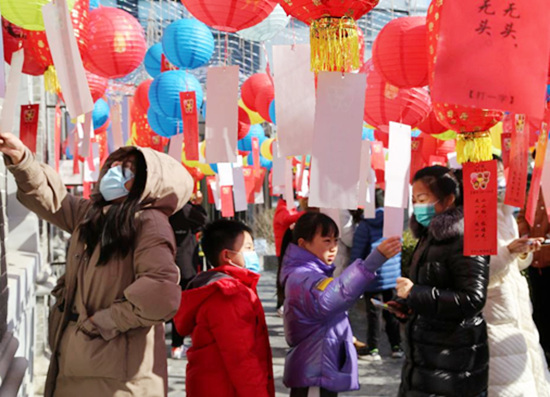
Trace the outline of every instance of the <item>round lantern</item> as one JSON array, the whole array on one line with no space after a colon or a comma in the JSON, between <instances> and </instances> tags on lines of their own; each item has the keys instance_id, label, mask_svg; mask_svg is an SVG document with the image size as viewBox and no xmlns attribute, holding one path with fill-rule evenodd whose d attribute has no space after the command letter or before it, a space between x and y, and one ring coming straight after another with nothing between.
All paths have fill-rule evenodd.
<instances>
[{"instance_id":1,"label":"round lantern","mask_svg":"<svg viewBox=\"0 0 550 397\"><path fill-rule=\"evenodd\" d=\"M143 29L137 19L127 12L120 9L109 7L101 7L89 13L89 42L88 51L83 55L84 67L93 73L106 78L119 78L125 76L135 70L142 62L147 49Z\"/></svg>"},{"instance_id":2,"label":"round lantern","mask_svg":"<svg viewBox=\"0 0 550 397\"><path fill-rule=\"evenodd\" d=\"M275 7L278 1L270 0L233 0L229 2L226 0L181 0L186 8L193 16L207 25L221 31L230 32L235 32L256 25L269 16Z\"/></svg>"},{"instance_id":3,"label":"round lantern","mask_svg":"<svg viewBox=\"0 0 550 397\"><path fill-rule=\"evenodd\" d=\"M247 135L250 130L251 125L250 124L250 119L247 112L242 108L240 106L238 109L238 140L242 139Z\"/></svg>"},{"instance_id":4,"label":"round lantern","mask_svg":"<svg viewBox=\"0 0 550 397\"><path fill-rule=\"evenodd\" d=\"M11 65L12 54L19 49L24 47L24 54L23 73L35 76L43 75L46 69L41 64L35 57L34 52L30 50L28 43L26 38L29 32L12 24L3 18L2 19L3 46L4 52L4 58L5 62Z\"/></svg>"},{"instance_id":5,"label":"round lantern","mask_svg":"<svg viewBox=\"0 0 550 397\"><path fill-rule=\"evenodd\" d=\"M275 124L276 124L276 115L275 100L273 100L270 105L269 110L269 115L272 123Z\"/></svg>"},{"instance_id":6,"label":"round lantern","mask_svg":"<svg viewBox=\"0 0 550 397\"><path fill-rule=\"evenodd\" d=\"M275 139L276 138L269 138L265 140L264 140L260 147L260 154L266 159L270 161L274 160L273 159L273 146Z\"/></svg>"},{"instance_id":7,"label":"round lantern","mask_svg":"<svg viewBox=\"0 0 550 397\"><path fill-rule=\"evenodd\" d=\"M131 139L134 144L141 147L149 147L162 152L168 141L168 139L160 136L151 130L147 118L147 112L142 112L138 109L134 107L132 111Z\"/></svg>"},{"instance_id":8,"label":"round lantern","mask_svg":"<svg viewBox=\"0 0 550 397\"><path fill-rule=\"evenodd\" d=\"M504 113L496 110L481 109L445 103L433 103L435 114L439 122L445 127L458 133L456 145L457 155L457 161L461 163L470 161L475 162L492 160L492 141L489 130L493 126L503 118ZM438 0L431 3L428 10L427 23L428 65L430 85L432 85L435 73L435 64L437 56L437 48L441 15L444 5L444 0Z\"/></svg>"},{"instance_id":9,"label":"round lantern","mask_svg":"<svg viewBox=\"0 0 550 397\"><path fill-rule=\"evenodd\" d=\"M270 171L272 167L273 164L272 161L271 161L260 155L260 167L264 168L268 171ZM247 162L249 166L255 165L254 164L253 154L251 152L247 157Z\"/></svg>"},{"instance_id":10,"label":"round lantern","mask_svg":"<svg viewBox=\"0 0 550 397\"><path fill-rule=\"evenodd\" d=\"M180 92L189 91L194 91L196 95L196 108L199 109L201 107L203 99L203 91L199 81L192 75L183 71L178 70L176 71L169 71L162 73L152 82L149 91L149 99L151 108L160 115L177 119L181 119Z\"/></svg>"},{"instance_id":11,"label":"round lantern","mask_svg":"<svg viewBox=\"0 0 550 397\"><path fill-rule=\"evenodd\" d=\"M246 40L257 42L264 42L273 38L288 25L290 18L279 4L277 4L269 16L261 22L249 28L241 30L237 33L238 36Z\"/></svg>"},{"instance_id":12,"label":"round lantern","mask_svg":"<svg viewBox=\"0 0 550 397\"><path fill-rule=\"evenodd\" d=\"M208 63L213 55L215 45L212 33L208 27L203 23L195 19L180 19L170 24L164 31L162 39L162 44L163 50L168 60L177 67L184 69L194 69Z\"/></svg>"},{"instance_id":13,"label":"round lantern","mask_svg":"<svg viewBox=\"0 0 550 397\"><path fill-rule=\"evenodd\" d=\"M362 140L375 141L374 130L365 126L363 126L362 136Z\"/></svg>"},{"instance_id":14,"label":"round lantern","mask_svg":"<svg viewBox=\"0 0 550 397\"><path fill-rule=\"evenodd\" d=\"M241 88L241 96L243 101L247 108L253 111L257 112L255 101L257 96L261 91L265 89L269 89L273 90L273 83L271 79L267 74L263 73L258 73L249 77L243 84Z\"/></svg>"},{"instance_id":15,"label":"round lantern","mask_svg":"<svg viewBox=\"0 0 550 397\"><path fill-rule=\"evenodd\" d=\"M88 84L92 97L93 101L95 102L104 95L108 87L108 79L98 76L90 72L85 71Z\"/></svg>"},{"instance_id":16,"label":"round lantern","mask_svg":"<svg viewBox=\"0 0 550 397\"><path fill-rule=\"evenodd\" d=\"M257 137L260 145L267 139L263 128L260 124L251 126L250 131L244 138L238 141L238 150L250 152L252 151L252 138Z\"/></svg>"},{"instance_id":17,"label":"round lantern","mask_svg":"<svg viewBox=\"0 0 550 397\"><path fill-rule=\"evenodd\" d=\"M260 124L261 123L265 121L257 112L251 110L245 105L243 100L241 98L238 103L239 107L240 107L244 110L245 110L249 117L250 123L252 125Z\"/></svg>"},{"instance_id":18,"label":"round lantern","mask_svg":"<svg viewBox=\"0 0 550 397\"><path fill-rule=\"evenodd\" d=\"M385 80L394 85L401 88L422 87L428 85L428 65L426 39L426 18L419 16L397 18L391 21L380 31L373 44L372 57L375 67Z\"/></svg>"},{"instance_id":19,"label":"round lantern","mask_svg":"<svg viewBox=\"0 0 550 397\"><path fill-rule=\"evenodd\" d=\"M417 126L423 132L427 134L434 135L440 134L448 130L448 128L442 125L438 120L434 112L433 109L422 123Z\"/></svg>"},{"instance_id":20,"label":"round lantern","mask_svg":"<svg viewBox=\"0 0 550 397\"><path fill-rule=\"evenodd\" d=\"M33 30L37 31L45 29L42 13L42 7L51 1L49 0L0 0L0 7L3 17L10 22L18 26L27 30ZM74 0L68 0L67 4L71 11L74 5Z\"/></svg>"},{"instance_id":21,"label":"round lantern","mask_svg":"<svg viewBox=\"0 0 550 397\"><path fill-rule=\"evenodd\" d=\"M150 87L153 81L154 80L150 79L146 80L139 84L134 93L134 105L141 111L145 113L147 112L150 106L148 96Z\"/></svg>"},{"instance_id":22,"label":"round lantern","mask_svg":"<svg viewBox=\"0 0 550 397\"><path fill-rule=\"evenodd\" d=\"M310 31L311 63L312 71L349 71L358 69L361 65L360 52L360 41L356 21L378 4L378 0L309 0L291 1L287 0L280 3L287 13L311 26Z\"/></svg>"},{"instance_id":23,"label":"round lantern","mask_svg":"<svg viewBox=\"0 0 550 397\"><path fill-rule=\"evenodd\" d=\"M260 115L263 118L267 121L271 122L270 113L269 111L271 103L273 102L275 93L274 92L274 88L271 84L271 86L267 86L262 88L258 93L255 98L255 106L256 110Z\"/></svg>"},{"instance_id":24,"label":"round lantern","mask_svg":"<svg viewBox=\"0 0 550 397\"><path fill-rule=\"evenodd\" d=\"M95 102L94 107L92 114L92 117L94 129L99 129L106 124L109 118L109 114L110 110L108 103L101 98Z\"/></svg>"},{"instance_id":25,"label":"round lantern","mask_svg":"<svg viewBox=\"0 0 550 397\"><path fill-rule=\"evenodd\" d=\"M144 59L144 65L147 72L150 76L154 78L158 76L161 72L162 54L163 54L162 43L156 43L149 48L146 53Z\"/></svg>"},{"instance_id":26,"label":"round lantern","mask_svg":"<svg viewBox=\"0 0 550 397\"><path fill-rule=\"evenodd\" d=\"M169 138L179 133L183 132L182 122L177 119L162 116L153 111L151 107L147 113L147 118L150 126L153 131L159 135L164 137Z\"/></svg>"},{"instance_id":27,"label":"round lantern","mask_svg":"<svg viewBox=\"0 0 550 397\"><path fill-rule=\"evenodd\" d=\"M365 93L365 101L364 120L373 127L387 133L389 130L389 123L390 121L403 123L415 128L427 117L431 109L431 102L430 97L426 89L422 88L413 88L405 89L396 87L386 82L374 67L373 63L369 60L363 67L361 71L367 74L367 85Z\"/></svg>"}]
</instances>

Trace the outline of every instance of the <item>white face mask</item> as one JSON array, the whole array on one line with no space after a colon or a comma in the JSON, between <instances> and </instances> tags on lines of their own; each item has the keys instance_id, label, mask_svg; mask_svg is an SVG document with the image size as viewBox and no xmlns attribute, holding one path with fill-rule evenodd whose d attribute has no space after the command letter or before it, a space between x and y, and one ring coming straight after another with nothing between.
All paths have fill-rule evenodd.
<instances>
[{"instance_id":1,"label":"white face mask","mask_svg":"<svg viewBox=\"0 0 550 397\"><path fill-rule=\"evenodd\" d=\"M124 185L129 181L134 178L133 172L127 168L123 170L121 165L118 165L109 169L106 174L102 178L99 187L100 192L107 202L120 198L125 197L130 193Z\"/></svg>"}]
</instances>

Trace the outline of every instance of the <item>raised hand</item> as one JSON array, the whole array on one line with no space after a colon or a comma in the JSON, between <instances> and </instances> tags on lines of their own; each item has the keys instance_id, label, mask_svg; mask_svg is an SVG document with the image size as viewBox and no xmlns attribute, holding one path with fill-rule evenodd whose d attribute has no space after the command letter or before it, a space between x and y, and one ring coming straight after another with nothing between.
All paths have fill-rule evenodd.
<instances>
[{"instance_id":1,"label":"raised hand","mask_svg":"<svg viewBox=\"0 0 550 397\"><path fill-rule=\"evenodd\" d=\"M10 158L13 164L18 164L22 159L24 155L25 151L25 146L21 140L14 135L10 133L0 133L0 153L2 153Z\"/></svg>"},{"instance_id":2,"label":"raised hand","mask_svg":"<svg viewBox=\"0 0 550 397\"><path fill-rule=\"evenodd\" d=\"M401 252L402 246L401 239L399 236L395 236L389 238L385 240L377 247L378 251L388 259L396 255Z\"/></svg>"}]
</instances>

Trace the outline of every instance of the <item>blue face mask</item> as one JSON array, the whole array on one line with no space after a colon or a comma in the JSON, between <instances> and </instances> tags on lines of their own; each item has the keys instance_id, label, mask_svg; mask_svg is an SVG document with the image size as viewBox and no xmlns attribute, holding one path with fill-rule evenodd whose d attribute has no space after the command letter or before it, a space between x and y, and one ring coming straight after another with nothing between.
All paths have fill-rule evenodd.
<instances>
[{"instance_id":1,"label":"blue face mask","mask_svg":"<svg viewBox=\"0 0 550 397\"><path fill-rule=\"evenodd\" d=\"M245 263L245 268L252 271L256 273L260 273L260 268L259 257L256 251L246 251L242 252L238 251L232 251L234 252L242 255ZM240 266L234 264L230 261L229 263L233 265L233 266L240 267Z\"/></svg>"},{"instance_id":2,"label":"blue face mask","mask_svg":"<svg viewBox=\"0 0 550 397\"><path fill-rule=\"evenodd\" d=\"M416 219L423 227L428 227L431 221L436 214L435 207L435 203L429 203L427 204L415 204L413 207L413 211Z\"/></svg>"},{"instance_id":3,"label":"blue face mask","mask_svg":"<svg viewBox=\"0 0 550 397\"><path fill-rule=\"evenodd\" d=\"M99 188L100 192L107 202L129 195L129 191L125 188L125 183L134 178L133 172L127 168L124 171L120 165L115 167L110 168L101 180Z\"/></svg>"}]
</instances>

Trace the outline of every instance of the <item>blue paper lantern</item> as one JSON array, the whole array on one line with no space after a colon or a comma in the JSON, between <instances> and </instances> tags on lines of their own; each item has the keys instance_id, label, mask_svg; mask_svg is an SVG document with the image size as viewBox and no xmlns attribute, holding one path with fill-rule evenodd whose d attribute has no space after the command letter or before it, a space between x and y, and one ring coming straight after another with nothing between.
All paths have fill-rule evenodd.
<instances>
[{"instance_id":1,"label":"blue paper lantern","mask_svg":"<svg viewBox=\"0 0 550 397\"><path fill-rule=\"evenodd\" d=\"M99 7L100 5L100 1L98 0L90 0L89 3L89 10L91 11Z\"/></svg>"},{"instance_id":2,"label":"blue paper lantern","mask_svg":"<svg viewBox=\"0 0 550 397\"><path fill-rule=\"evenodd\" d=\"M144 65L147 72L150 76L154 78L161 74L162 56L163 52L161 43L156 43L149 48L146 53L144 59Z\"/></svg>"},{"instance_id":3,"label":"blue paper lantern","mask_svg":"<svg viewBox=\"0 0 550 397\"><path fill-rule=\"evenodd\" d=\"M269 107L269 115L271 120L273 124L276 124L276 119L275 104L275 100L272 100Z\"/></svg>"},{"instance_id":4,"label":"blue paper lantern","mask_svg":"<svg viewBox=\"0 0 550 397\"><path fill-rule=\"evenodd\" d=\"M260 167L266 168L267 171L270 171L272 167L273 164L272 161L271 161L260 155ZM253 153L250 153L247 157L248 165L251 166L253 165Z\"/></svg>"},{"instance_id":5,"label":"blue paper lantern","mask_svg":"<svg viewBox=\"0 0 550 397\"><path fill-rule=\"evenodd\" d=\"M214 51L214 37L207 25L195 19L180 19L168 25L163 34L162 43L164 53L168 60L174 65L183 69L193 69L207 64L210 60Z\"/></svg>"},{"instance_id":6,"label":"blue paper lantern","mask_svg":"<svg viewBox=\"0 0 550 397\"><path fill-rule=\"evenodd\" d=\"M415 138L419 136L420 136L421 131L419 129L415 129L411 131L411 135L414 139Z\"/></svg>"},{"instance_id":7,"label":"blue paper lantern","mask_svg":"<svg viewBox=\"0 0 550 397\"><path fill-rule=\"evenodd\" d=\"M189 91L194 91L196 94L196 106L198 110L202 106L203 98L203 91L200 82L192 75L180 70L174 71L167 71L157 76L151 84L148 95L150 103L150 107L158 114L167 117L181 119L180 92Z\"/></svg>"},{"instance_id":8,"label":"blue paper lantern","mask_svg":"<svg viewBox=\"0 0 550 397\"><path fill-rule=\"evenodd\" d=\"M165 117L157 113L150 107L147 113L147 119L150 126L153 131L159 135L163 137L169 138L173 136L183 132L182 122L177 119L173 118Z\"/></svg>"},{"instance_id":9,"label":"blue paper lantern","mask_svg":"<svg viewBox=\"0 0 550 397\"><path fill-rule=\"evenodd\" d=\"M252 138L256 136L259 140L260 147L262 143L267 139L263 127L258 124L256 125L252 125L248 134L242 139L238 141L238 149L242 151L252 151Z\"/></svg>"},{"instance_id":10,"label":"blue paper lantern","mask_svg":"<svg viewBox=\"0 0 550 397\"><path fill-rule=\"evenodd\" d=\"M109 119L109 114L110 110L107 102L101 98L95 102L94 107L92 114L92 119L94 130L102 127Z\"/></svg>"},{"instance_id":11,"label":"blue paper lantern","mask_svg":"<svg viewBox=\"0 0 550 397\"><path fill-rule=\"evenodd\" d=\"M366 127L363 127L362 136L362 140L364 140L375 141L374 130Z\"/></svg>"},{"instance_id":12,"label":"blue paper lantern","mask_svg":"<svg viewBox=\"0 0 550 397\"><path fill-rule=\"evenodd\" d=\"M218 172L218 167L217 163L210 163L209 165L213 172L217 174Z\"/></svg>"}]
</instances>

